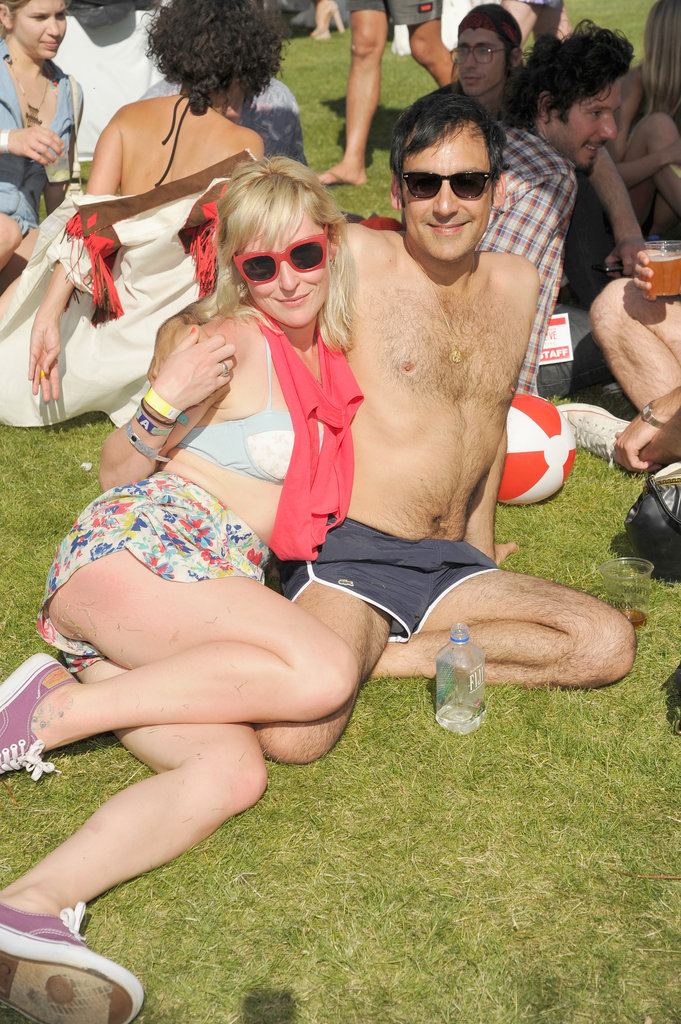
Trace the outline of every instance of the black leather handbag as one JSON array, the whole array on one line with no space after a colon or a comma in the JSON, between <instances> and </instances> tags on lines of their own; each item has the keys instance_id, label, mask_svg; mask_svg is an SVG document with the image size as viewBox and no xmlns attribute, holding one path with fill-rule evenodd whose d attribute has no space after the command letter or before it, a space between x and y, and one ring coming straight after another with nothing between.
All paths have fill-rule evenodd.
<instances>
[{"instance_id":1,"label":"black leather handbag","mask_svg":"<svg viewBox=\"0 0 681 1024\"><path fill-rule=\"evenodd\" d=\"M637 556L650 560L654 564L653 577L673 582L681 580L681 463L675 463L648 477L642 492L627 514L625 521L626 532Z\"/></svg>"}]
</instances>

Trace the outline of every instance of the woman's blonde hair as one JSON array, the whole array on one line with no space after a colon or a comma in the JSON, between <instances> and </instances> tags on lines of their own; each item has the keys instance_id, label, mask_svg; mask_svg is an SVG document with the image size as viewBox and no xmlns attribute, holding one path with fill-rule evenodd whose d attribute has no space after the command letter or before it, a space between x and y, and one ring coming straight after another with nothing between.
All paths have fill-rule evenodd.
<instances>
[{"instance_id":1,"label":"woman's blonde hair","mask_svg":"<svg viewBox=\"0 0 681 1024\"><path fill-rule=\"evenodd\" d=\"M346 351L350 348L356 286L355 265L347 243L345 218L315 174L302 164L285 157L272 157L242 166L236 170L224 195L218 203L219 226L216 239L218 278L215 293L201 304L200 317L217 314L236 319L266 319L254 304L247 285L236 268L232 257L246 250L256 237L263 248L282 246L289 235L295 232L305 214L322 227L328 227L328 244L337 248L328 258L329 276L329 292L318 318L321 335L329 349Z\"/></svg>"},{"instance_id":2,"label":"woman's blonde hair","mask_svg":"<svg viewBox=\"0 0 681 1024\"><path fill-rule=\"evenodd\" d=\"M645 99L644 114L663 112L672 117L681 129L681 0L658 0L650 9L644 29L644 57L641 67L642 82Z\"/></svg>"}]
</instances>

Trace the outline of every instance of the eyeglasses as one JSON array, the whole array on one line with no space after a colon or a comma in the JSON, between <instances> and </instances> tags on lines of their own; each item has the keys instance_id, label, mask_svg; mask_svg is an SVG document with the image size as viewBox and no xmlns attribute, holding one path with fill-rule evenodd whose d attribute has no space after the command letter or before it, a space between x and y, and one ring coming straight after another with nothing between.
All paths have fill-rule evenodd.
<instances>
[{"instance_id":1,"label":"eyeglasses","mask_svg":"<svg viewBox=\"0 0 681 1024\"><path fill-rule=\"evenodd\" d=\"M460 63L466 60L472 55L475 63L486 64L492 62L492 54L503 51L504 47L492 47L482 44L476 44L472 46L462 45L457 47L452 50L452 54L456 61Z\"/></svg>"},{"instance_id":2,"label":"eyeglasses","mask_svg":"<svg viewBox=\"0 0 681 1024\"><path fill-rule=\"evenodd\" d=\"M311 272L321 267L325 263L327 252L327 228L323 233L293 242L285 250L278 252L266 250L236 255L232 258L238 270L244 279L253 283L264 283L274 280L279 275L281 262L286 262L295 269L303 273Z\"/></svg>"},{"instance_id":3,"label":"eyeglasses","mask_svg":"<svg viewBox=\"0 0 681 1024\"><path fill-rule=\"evenodd\" d=\"M454 195L461 199L471 200L479 198L485 190L487 182L491 177L491 172L471 171L465 171L447 175L442 175L432 172L405 172L402 176L412 197L419 199L432 199L439 193L443 182L447 180Z\"/></svg>"}]
</instances>

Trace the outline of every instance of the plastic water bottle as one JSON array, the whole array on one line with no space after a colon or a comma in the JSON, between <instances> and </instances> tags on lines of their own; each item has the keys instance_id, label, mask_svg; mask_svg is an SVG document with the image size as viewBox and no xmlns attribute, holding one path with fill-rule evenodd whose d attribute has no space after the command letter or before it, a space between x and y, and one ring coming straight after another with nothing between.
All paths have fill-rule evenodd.
<instances>
[{"instance_id":1,"label":"plastic water bottle","mask_svg":"<svg viewBox=\"0 0 681 1024\"><path fill-rule=\"evenodd\" d=\"M439 724L448 729L463 734L471 732L480 726L486 717L484 693L484 652L470 641L468 626L462 623L457 623L451 627L450 641L438 654L436 660L436 718Z\"/></svg>"}]
</instances>

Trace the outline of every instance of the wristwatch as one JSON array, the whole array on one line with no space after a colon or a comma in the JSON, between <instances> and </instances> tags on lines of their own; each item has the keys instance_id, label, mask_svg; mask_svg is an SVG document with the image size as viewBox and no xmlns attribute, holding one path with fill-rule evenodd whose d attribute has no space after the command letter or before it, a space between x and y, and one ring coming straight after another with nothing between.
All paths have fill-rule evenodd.
<instances>
[{"instance_id":1,"label":"wristwatch","mask_svg":"<svg viewBox=\"0 0 681 1024\"><path fill-rule=\"evenodd\" d=\"M642 409L641 413L642 419L653 426L658 428L665 425L657 419L653 414L652 407L652 402L650 402Z\"/></svg>"}]
</instances>

